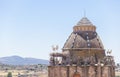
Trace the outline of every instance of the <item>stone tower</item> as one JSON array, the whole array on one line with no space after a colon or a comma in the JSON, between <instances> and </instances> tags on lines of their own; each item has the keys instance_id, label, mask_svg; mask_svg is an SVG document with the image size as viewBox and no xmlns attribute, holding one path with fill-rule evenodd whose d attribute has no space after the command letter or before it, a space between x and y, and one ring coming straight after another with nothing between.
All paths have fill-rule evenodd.
<instances>
[{"instance_id":1,"label":"stone tower","mask_svg":"<svg viewBox=\"0 0 120 77\"><path fill-rule=\"evenodd\" d=\"M86 17L83 17L73 28L73 32L71 33L69 37L66 41L64 45L61 53L55 52L51 53L50 56L50 65L48 67L48 77L115 77L115 70L114 65L115 65L114 61L113 56L110 55L112 51L107 51L107 54L105 54L105 50L103 45L96 31L96 26L91 23ZM55 46L57 47L53 47L53 50L57 49L59 47Z\"/></svg>"}]
</instances>

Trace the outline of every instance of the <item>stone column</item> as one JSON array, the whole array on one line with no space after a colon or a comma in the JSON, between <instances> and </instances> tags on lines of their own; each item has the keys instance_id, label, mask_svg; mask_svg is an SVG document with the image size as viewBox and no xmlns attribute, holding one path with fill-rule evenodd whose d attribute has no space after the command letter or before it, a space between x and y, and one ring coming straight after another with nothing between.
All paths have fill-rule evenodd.
<instances>
[{"instance_id":1,"label":"stone column","mask_svg":"<svg viewBox=\"0 0 120 77\"><path fill-rule=\"evenodd\" d=\"M102 77L101 72L101 66L99 64L97 70L98 77Z\"/></svg>"},{"instance_id":2,"label":"stone column","mask_svg":"<svg viewBox=\"0 0 120 77\"><path fill-rule=\"evenodd\" d=\"M88 77L88 68L87 67L89 66L84 65L84 77Z\"/></svg>"},{"instance_id":3,"label":"stone column","mask_svg":"<svg viewBox=\"0 0 120 77\"><path fill-rule=\"evenodd\" d=\"M67 66L67 77L69 77L69 66Z\"/></svg>"},{"instance_id":4,"label":"stone column","mask_svg":"<svg viewBox=\"0 0 120 77\"><path fill-rule=\"evenodd\" d=\"M95 77L95 67L94 66L90 66L88 72L88 77Z\"/></svg>"}]
</instances>

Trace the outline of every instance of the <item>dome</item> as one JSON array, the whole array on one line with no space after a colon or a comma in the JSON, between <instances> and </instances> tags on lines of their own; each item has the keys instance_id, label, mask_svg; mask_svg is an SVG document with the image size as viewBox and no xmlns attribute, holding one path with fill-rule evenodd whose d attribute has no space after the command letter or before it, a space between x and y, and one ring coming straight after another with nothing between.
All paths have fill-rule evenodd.
<instances>
[{"instance_id":1,"label":"dome","mask_svg":"<svg viewBox=\"0 0 120 77\"><path fill-rule=\"evenodd\" d=\"M75 32L77 33L73 32L69 37L65 44L64 45L63 49L69 49L73 48L74 49L78 49L91 48L95 48L104 49L103 45L99 37L96 32Z\"/></svg>"},{"instance_id":2,"label":"dome","mask_svg":"<svg viewBox=\"0 0 120 77\"><path fill-rule=\"evenodd\" d=\"M85 17L84 17L77 23L78 24L73 27L73 31L69 37L64 45L63 49L72 49L70 48L75 49L82 49L91 48L100 49L104 49L104 48L99 36L98 35L96 31L96 27Z\"/></svg>"}]
</instances>

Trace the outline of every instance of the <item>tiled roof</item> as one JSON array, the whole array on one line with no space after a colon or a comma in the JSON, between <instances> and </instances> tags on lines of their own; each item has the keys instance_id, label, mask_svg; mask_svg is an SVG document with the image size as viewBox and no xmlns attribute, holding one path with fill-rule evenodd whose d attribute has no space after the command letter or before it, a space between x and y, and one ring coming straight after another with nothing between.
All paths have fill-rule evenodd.
<instances>
[{"instance_id":1,"label":"tiled roof","mask_svg":"<svg viewBox=\"0 0 120 77\"><path fill-rule=\"evenodd\" d=\"M83 17L77 24L76 26L87 25L93 25L88 19L87 17Z\"/></svg>"},{"instance_id":2,"label":"tiled roof","mask_svg":"<svg viewBox=\"0 0 120 77\"><path fill-rule=\"evenodd\" d=\"M83 34L76 32L78 33L75 33L73 32L68 39L64 45L63 49L66 48L64 49L69 48L67 49L72 48L97 48L104 49L103 45L98 35L94 32L89 32L88 35L86 33L88 32L81 33Z\"/></svg>"}]
</instances>

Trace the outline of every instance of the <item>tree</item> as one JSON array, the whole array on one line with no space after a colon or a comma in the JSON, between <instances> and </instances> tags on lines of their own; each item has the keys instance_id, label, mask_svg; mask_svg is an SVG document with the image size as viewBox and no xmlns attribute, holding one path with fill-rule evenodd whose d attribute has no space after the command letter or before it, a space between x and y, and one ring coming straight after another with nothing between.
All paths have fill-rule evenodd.
<instances>
[{"instance_id":1,"label":"tree","mask_svg":"<svg viewBox=\"0 0 120 77\"><path fill-rule=\"evenodd\" d=\"M10 72L8 72L7 77L12 77L12 73Z\"/></svg>"}]
</instances>

